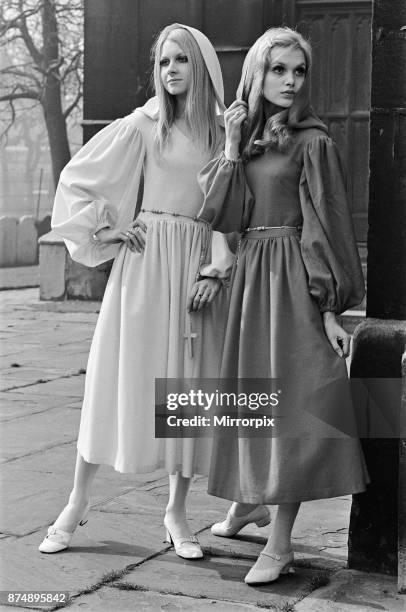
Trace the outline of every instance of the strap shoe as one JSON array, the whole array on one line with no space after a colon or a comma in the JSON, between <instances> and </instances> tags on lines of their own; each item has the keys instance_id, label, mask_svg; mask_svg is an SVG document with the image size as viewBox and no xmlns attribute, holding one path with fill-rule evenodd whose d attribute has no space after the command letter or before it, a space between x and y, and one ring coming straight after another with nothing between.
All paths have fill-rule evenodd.
<instances>
[{"instance_id":1,"label":"strap shoe","mask_svg":"<svg viewBox=\"0 0 406 612\"><path fill-rule=\"evenodd\" d=\"M178 556L187 559L199 559L203 557L203 552L198 541L197 537L192 535L184 537L176 538L174 539L171 534L164 519L164 523L166 530L166 541L174 546L175 552Z\"/></svg>"},{"instance_id":2,"label":"strap shoe","mask_svg":"<svg viewBox=\"0 0 406 612\"><path fill-rule=\"evenodd\" d=\"M53 525L48 528L47 535L38 548L41 553L55 553L68 548L69 546L74 532L68 532L60 529L54 525ZM87 523L87 517L90 507L90 503L88 503L83 513L81 518L78 522L79 527Z\"/></svg>"},{"instance_id":3,"label":"strap shoe","mask_svg":"<svg viewBox=\"0 0 406 612\"><path fill-rule=\"evenodd\" d=\"M221 537L231 537L237 534L242 528L251 523L255 523L259 528L268 525L271 521L270 513L267 507L262 505L259 505L247 514L237 517L228 512L226 519L222 522L217 523L212 526L211 529L212 534Z\"/></svg>"},{"instance_id":4,"label":"strap shoe","mask_svg":"<svg viewBox=\"0 0 406 612\"><path fill-rule=\"evenodd\" d=\"M260 554L256 562L245 577L245 583L250 585L255 584L260 584L272 582L278 579L281 574L287 574L291 571L291 567L294 559L293 551L289 551L288 553L281 555L266 552L262 551Z\"/></svg>"}]
</instances>

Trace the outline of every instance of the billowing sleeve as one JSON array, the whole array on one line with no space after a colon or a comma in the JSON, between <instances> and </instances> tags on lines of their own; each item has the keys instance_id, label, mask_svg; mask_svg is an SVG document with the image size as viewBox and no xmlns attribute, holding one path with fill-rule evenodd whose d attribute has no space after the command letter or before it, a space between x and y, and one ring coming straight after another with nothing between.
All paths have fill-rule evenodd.
<instances>
[{"instance_id":1,"label":"billowing sleeve","mask_svg":"<svg viewBox=\"0 0 406 612\"><path fill-rule=\"evenodd\" d=\"M204 203L198 217L211 225L213 229L226 233L241 231L247 227L254 199L246 181L243 163L240 159L235 161L228 160L223 153L218 157L213 159L203 168L199 175L199 183L204 195Z\"/></svg>"},{"instance_id":2,"label":"billowing sleeve","mask_svg":"<svg viewBox=\"0 0 406 612\"><path fill-rule=\"evenodd\" d=\"M228 245L225 235L214 230L211 235L211 261L202 266L199 272L200 276L217 278L226 280L230 275L234 260L234 255Z\"/></svg>"},{"instance_id":3,"label":"billowing sleeve","mask_svg":"<svg viewBox=\"0 0 406 612\"><path fill-rule=\"evenodd\" d=\"M92 267L116 257L121 244L102 244L93 237L96 231L108 227L124 227L133 220L145 151L142 135L136 126L133 115L117 120L99 132L79 150L62 171L56 193L51 222L53 230L63 238L73 260Z\"/></svg>"},{"instance_id":4,"label":"billowing sleeve","mask_svg":"<svg viewBox=\"0 0 406 612\"><path fill-rule=\"evenodd\" d=\"M316 299L321 312L332 311L338 314L360 303L365 293L363 276L355 238L351 214L348 206L342 168L336 147L332 140L326 136L320 136L307 143L304 150L304 164L299 186L303 220L303 227L301 241L301 251L309 279L310 294Z\"/></svg>"}]
</instances>

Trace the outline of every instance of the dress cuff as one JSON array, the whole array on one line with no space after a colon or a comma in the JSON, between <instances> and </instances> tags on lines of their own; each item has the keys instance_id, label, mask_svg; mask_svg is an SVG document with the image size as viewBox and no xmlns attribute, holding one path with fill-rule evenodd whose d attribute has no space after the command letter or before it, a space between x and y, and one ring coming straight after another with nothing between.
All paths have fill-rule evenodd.
<instances>
[{"instance_id":1,"label":"dress cuff","mask_svg":"<svg viewBox=\"0 0 406 612\"><path fill-rule=\"evenodd\" d=\"M333 312L335 315L337 312L337 308L335 304L329 303L331 304L327 303L325 304L321 304L319 305L319 309L321 313L328 312Z\"/></svg>"},{"instance_id":2,"label":"dress cuff","mask_svg":"<svg viewBox=\"0 0 406 612\"><path fill-rule=\"evenodd\" d=\"M109 205L106 205L102 211L98 220L96 227L92 230L91 235L91 239L96 242L100 242L97 236L97 232L103 229L109 229L115 226L114 214L109 210Z\"/></svg>"},{"instance_id":3,"label":"dress cuff","mask_svg":"<svg viewBox=\"0 0 406 612\"><path fill-rule=\"evenodd\" d=\"M233 166L236 164L241 163L242 163L242 159L239 155L237 158L228 158L225 153L225 151L222 151L221 156L220 155L221 160L226 162Z\"/></svg>"}]
</instances>

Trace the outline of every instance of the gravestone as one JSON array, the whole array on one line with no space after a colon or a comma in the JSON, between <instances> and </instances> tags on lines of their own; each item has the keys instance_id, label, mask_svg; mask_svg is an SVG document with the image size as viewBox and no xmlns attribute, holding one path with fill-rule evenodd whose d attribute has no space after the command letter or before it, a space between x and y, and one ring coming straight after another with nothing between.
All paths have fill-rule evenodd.
<instances>
[{"instance_id":1,"label":"gravestone","mask_svg":"<svg viewBox=\"0 0 406 612\"><path fill-rule=\"evenodd\" d=\"M62 238L52 231L39 238L40 284L40 300L62 300L69 299L102 300L112 262L107 262L95 268L90 268L73 261L70 257Z\"/></svg>"},{"instance_id":2,"label":"gravestone","mask_svg":"<svg viewBox=\"0 0 406 612\"><path fill-rule=\"evenodd\" d=\"M17 261L17 230L18 220L16 217L8 216L2 216L0 219L0 267L10 267L15 265Z\"/></svg>"},{"instance_id":3,"label":"gravestone","mask_svg":"<svg viewBox=\"0 0 406 612\"><path fill-rule=\"evenodd\" d=\"M28 215L21 217L17 227L17 254L16 256L18 265L33 265L37 262L38 236L36 225L34 216Z\"/></svg>"}]
</instances>

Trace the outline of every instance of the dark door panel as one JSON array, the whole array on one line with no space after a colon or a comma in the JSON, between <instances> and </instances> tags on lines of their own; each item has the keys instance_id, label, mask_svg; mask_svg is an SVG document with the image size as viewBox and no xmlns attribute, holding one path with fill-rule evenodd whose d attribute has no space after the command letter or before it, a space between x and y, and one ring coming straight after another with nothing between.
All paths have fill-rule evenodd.
<instances>
[{"instance_id":1,"label":"dark door panel","mask_svg":"<svg viewBox=\"0 0 406 612\"><path fill-rule=\"evenodd\" d=\"M366 242L367 226L369 168L369 128L371 49L371 0L349 0L345 1L323 0L298 0L296 4L298 29L311 39L314 50L314 62L311 87L313 104L316 111L327 124L340 150L347 167L348 191L358 241Z\"/></svg>"}]
</instances>

